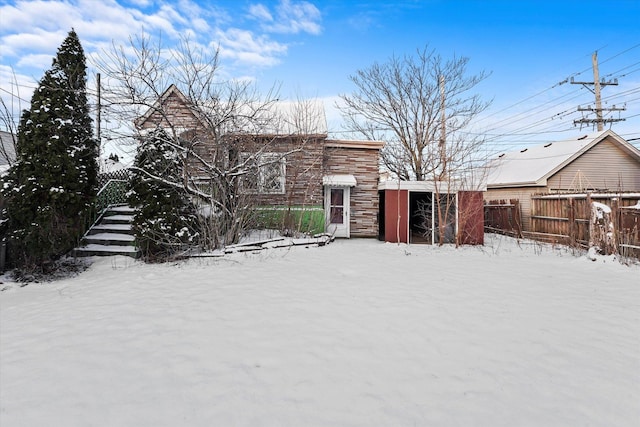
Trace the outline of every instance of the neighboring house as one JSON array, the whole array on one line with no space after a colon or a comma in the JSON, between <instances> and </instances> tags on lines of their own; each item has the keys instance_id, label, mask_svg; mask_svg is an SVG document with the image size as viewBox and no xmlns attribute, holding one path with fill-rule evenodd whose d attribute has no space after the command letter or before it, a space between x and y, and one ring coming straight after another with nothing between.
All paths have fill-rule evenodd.
<instances>
[{"instance_id":1,"label":"neighboring house","mask_svg":"<svg viewBox=\"0 0 640 427\"><path fill-rule=\"evenodd\" d=\"M16 158L15 147L15 136L8 132L4 131L0 131L0 175L4 174L9 168Z\"/></svg>"},{"instance_id":2,"label":"neighboring house","mask_svg":"<svg viewBox=\"0 0 640 427\"><path fill-rule=\"evenodd\" d=\"M254 193L259 208L313 211L323 214L326 231L338 237L376 237L378 233L378 201L379 155L383 142L328 139L323 109L316 104L308 103L300 115L292 104L277 103L274 107L286 112L276 124L266 120L260 129L253 129L254 122L248 122L243 132L229 132L225 135L226 141L234 140L233 150L220 153L211 134L213 130L208 124L208 117L200 117L176 86L172 85L164 92L155 105L136 121L136 126L142 133L159 127L170 128L179 135L185 135L185 140L194 141L192 148L202 159L214 159L221 155L232 161L234 159L243 161L258 153L255 174L247 175L243 183L247 191ZM200 179L205 185L208 178L204 174ZM193 171L198 166L194 162Z\"/></svg>"},{"instance_id":3,"label":"neighboring house","mask_svg":"<svg viewBox=\"0 0 640 427\"><path fill-rule=\"evenodd\" d=\"M521 211L522 230L530 232L531 196L535 194L550 193L621 192L640 191L640 151L611 130L607 130L568 140L550 143L500 155L489 163L487 190L484 197L485 201L518 199Z\"/></svg>"}]
</instances>

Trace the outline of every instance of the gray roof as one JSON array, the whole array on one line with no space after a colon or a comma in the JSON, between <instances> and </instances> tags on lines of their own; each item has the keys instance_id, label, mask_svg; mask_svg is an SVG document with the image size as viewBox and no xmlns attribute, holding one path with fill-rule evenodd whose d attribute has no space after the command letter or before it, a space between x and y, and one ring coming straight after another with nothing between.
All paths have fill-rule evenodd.
<instances>
[{"instance_id":1,"label":"gray roof","mask_svg":"<svg viewBox=\"0 0 640 427\"><path fill-rule=\"evenodd\" d=\"M612 131L606 130L572 139L550 143L500 155L489 163L488 186L492 187L507 186L546 186L547 179L598 143L609 137L628 153L636 158L640 159L640 151Z\"/></svg>"}]
</instances>

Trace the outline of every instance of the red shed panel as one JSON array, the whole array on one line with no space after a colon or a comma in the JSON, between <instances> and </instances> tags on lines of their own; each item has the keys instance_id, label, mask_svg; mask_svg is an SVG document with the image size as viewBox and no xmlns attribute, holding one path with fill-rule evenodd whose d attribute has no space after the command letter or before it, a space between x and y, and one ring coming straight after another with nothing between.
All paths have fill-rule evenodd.
<instances>
[{"instance_id":1,"label":"red shed panel","mask_svg":"<svg viewBox=\"0 0 640 427\"><path fill-rule=\"evenodd\" d=\"M409 223L408 210L408 190L392 190L384 189L385 197L384 215L385 227L385 241L395 243L408 243L408 227Z\"/></svg>"}]
</instances>

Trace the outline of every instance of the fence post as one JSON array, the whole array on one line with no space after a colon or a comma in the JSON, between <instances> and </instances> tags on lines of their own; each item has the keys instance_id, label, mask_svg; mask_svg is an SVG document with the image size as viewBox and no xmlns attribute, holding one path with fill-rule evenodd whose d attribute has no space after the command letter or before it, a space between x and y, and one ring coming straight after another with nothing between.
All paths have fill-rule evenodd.
<instances>
[{"instance_id":1,"label":"fence post","mask_svg":"<svg viewBox=\"0 0 640 427\"><path fill-rule=\"evenodd\" d=\"M618 254L620 253L620 249L619 245L621 241L621 230L622 222L620 217L619 202L619 198L615 197L611 199L611 219L613 224L614 244L614 248Z\"/></svg>"},{"instance_id":2,"label":"fence post","mask_svg":"<svg viewBox=\"0 0 640 427\"><path fill-rule=\"evenodd\" d=\"M517 238L522 238L522 226L520 210L520 206L519 199L510 199L510 203L513 205L511 209L512 209L512 218L514 225Z\"/></svg>"},{"instance_id":3,"label":"fence post","mask_svg":"<svg viewBox=\"0 0 640 427\"><path fill-rule=\"evenodd\" d=\"M593 225L591 224L592 218L592 203L591 196L589 192L587 192L586 197L586 211L588 212L588 216L587 216L589 223L588 221L587 234L587 244L589 248L594 245L593 244L592 237L592 233Z\"/></svg>"},{"instance_id":4,"label":"fence post","mask_svg":"<svg viewBox=\"0 0 640 427\"><path fill-rule=\"evenodd\" d=\"M568 231L570 243L571 247L575 247L577 239L576 226L575 217L576 219L575 203L574 198L569 198L569 203L567 215L569 223L568 226Z\"/></svg>"}]
</instances>

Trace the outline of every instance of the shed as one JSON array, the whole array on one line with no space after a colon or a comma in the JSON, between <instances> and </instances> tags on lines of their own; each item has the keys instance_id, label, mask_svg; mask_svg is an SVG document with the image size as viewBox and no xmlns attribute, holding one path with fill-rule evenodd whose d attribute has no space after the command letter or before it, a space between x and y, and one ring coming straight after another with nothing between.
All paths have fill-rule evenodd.
<instances>
[{"instance_id":1,"label":"shed","mask_svg":"<svg viewBox=\"0 0 640 427\"><path fill-rule=\"evenodd\" d=\"M387 242L400 243L451 243L480 245L484 243L484 234L483 191L475 190L465 190L462 186L430 181L408 181L388 180L380 183L378 187L380 200L379 227L379 239Z\"/></svg>"}]
</instances>

